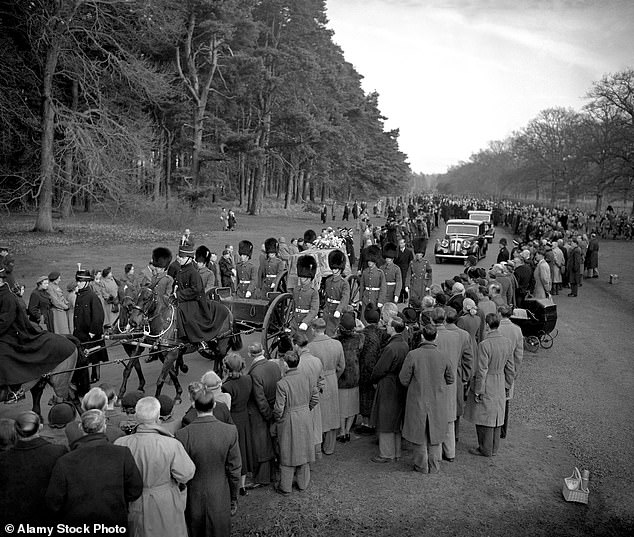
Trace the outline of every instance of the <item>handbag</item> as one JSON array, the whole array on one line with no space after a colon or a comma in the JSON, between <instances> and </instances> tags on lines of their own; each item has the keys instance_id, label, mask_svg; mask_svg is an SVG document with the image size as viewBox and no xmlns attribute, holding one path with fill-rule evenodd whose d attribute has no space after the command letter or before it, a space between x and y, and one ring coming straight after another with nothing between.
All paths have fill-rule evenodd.
<instances>
[{"instance_id":1,"label":"handbag","mask_svg":"<svg viewBox=\"0 0 634 537\"><path fill-rule=\"evenodd\" d=\"M582 482L582 477L579 469L575 466L573 473L570 477L564 478L564 482L562 492L565 500L569 502L575 502L587 504L588 502L589 490L585 488Z\"/></svg>"}]
</instances>

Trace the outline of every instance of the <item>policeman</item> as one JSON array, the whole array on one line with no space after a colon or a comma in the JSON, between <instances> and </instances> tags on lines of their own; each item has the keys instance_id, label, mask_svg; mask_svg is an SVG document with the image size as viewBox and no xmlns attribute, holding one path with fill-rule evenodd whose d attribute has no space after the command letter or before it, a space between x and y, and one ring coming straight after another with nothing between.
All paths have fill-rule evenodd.
<instances>
[{"instance_id":1,"label":"policeman","mask_svg":"<svg viewBox=\"0 0 634 537\"><path fill-rule=\"evenodd\" d=\"M241 260L237 264L237 286L236 293L239 298L250 298L256 289L257 275L257 269L251 259L253 251L253 245L250 241L244 240L239 242L238 251Z\"/></svg>"},{"instance_id":2,"label":"policeman","mask_svg":"<svg viewBox=\"0 0 634 537\"><path fill-rule=\"evenodd\" d=\"M393 243L386 243L383 248L383 258L385 259L385 263L382 268L385 275L387 289L386 298L386 302L398 303L402 288L402 277L400 269L394 262L394 260L397 256L397 246Z\"/></svg>"},{"instance_id":3,"label":"policeman","mask_svg":"<svg viewBox=\"0 0 634 537\"><path fill-rule=\"evenodd\" d=\"M279 245L278 241L274 238L268 238L264 244L266 258L260 266L259 272L260 292L262 298L266 298L266 293L275 291L275 285L278 276L282 274L285 268L284 261L277 257Z\"/></svg>"},{"instance_id":4,"label":"policeman","mask_svg":"<svg viewBox=\"0 0 634 537\"><path fill-rule=\"evenodd\" d=\"M292 291L294 302L293 323L294 329L306 332L311 323L317 316L319 312L319 295L317 290L313 288L312 282L316 274L317 264L315 258L311 255L303 255L298 258L297 263L298 284Z\"/></svg>"},{"instance_id":5,"label":"policeman","mask_svg":"<svg viewBox=\"0 0 634 537\"><path fill-rule=\"evenodd\" d=\"M427 289L432 285L432 269L427 260L424 259L424 254L426 247L425 239L418 238L413 241L414 252L415 256L408 269L406 277L405 286L406 293L408 293L410 298L410 306L420 310L423 298L427 293Z\"/></svg>"},{"instance_id":6,"label":"policeman","mask_svg":"<svg viewBox=\"0 0 634 537\"><path fill-rule=\"evenodd\" d=\"M382 307L385 301L387 290L385 275L381 269L377 266L381 259L381 251L379 247L375 245L367 246L366 255L367 267L363 271L360 278L360 285L359 289L362 305L361 309L362 319L363 320L363 314L368 304L375 304L378 308Z\"/></svg>"},{"instance_id":7,"label":"policeman","mask_svg":"<svg viewBox=\"0 0 634 537\"><path fill-rule=\"evenodd\" d=\"M342 272L345 268L346 262L345 255L342 251L335 249L330 252L328 256L328 264L333 274L325 280L324 286L326 299L323 312L323 316L326 323L326 327L325 331L328 336L334 337L342 314L346 309L349 303L350 297L350 287L348 283L342 276Z\"/></svg>"}]
</instances>

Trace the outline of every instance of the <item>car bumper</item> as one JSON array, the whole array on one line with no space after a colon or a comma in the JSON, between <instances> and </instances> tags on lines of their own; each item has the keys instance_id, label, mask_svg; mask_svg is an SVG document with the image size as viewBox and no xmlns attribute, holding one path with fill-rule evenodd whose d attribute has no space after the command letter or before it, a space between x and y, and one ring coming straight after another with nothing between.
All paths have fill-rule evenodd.
<instances>
[{"instance_id":1,"label":"car bumper","mask_svg":"<svg viewBox=\"0 0 634 537\"><path fill-rule=\"evenodd\" d=\"M454 254L450 253L435 252L434 254L436 258L458 259L465 259L470 255L474 255L476 254L467 253L461 254L463 253L458 253Z\"/></svg>"}]
</instances>

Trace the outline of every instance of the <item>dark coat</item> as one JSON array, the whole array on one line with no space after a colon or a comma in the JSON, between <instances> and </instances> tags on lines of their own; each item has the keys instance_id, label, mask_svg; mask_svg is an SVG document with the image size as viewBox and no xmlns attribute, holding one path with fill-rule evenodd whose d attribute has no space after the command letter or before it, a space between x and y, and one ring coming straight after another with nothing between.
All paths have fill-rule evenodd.
<instances>
[{"instance_id":1,"label":"dark coat","mask_svg":"<svg viewBox=\"0 0 634 537\"><path fill-rule=\"evenodd\" d=\"M54 331L53 320L51 308L52 304L50 296L46 290L40 289L36 289L31 294L29 299L28 310L29 317L31 321L50 331Z\"/></svg>"},{"instance_id":2,"label":"dark coat","mask_svg":"<svg viewBox=\"0 0 634 537\"><path fill-rule=\"evenodd\" d=\"M96 343L92 346L99 346L104 348L91 354L89 358L90 362L95 363L104 361L108 361L108 355L105 346L105 341L100 341L103 335L104 313L103 307L96 293L88 285L85 288L78 291L76 297L73 320L74 328L73 335L78 338L80 342L85 343L92 341ZM91 337L89 333L95 334Z\"/></svg>"},{"instance_id":3,"label":"dark coat","mask_svg":"<svg viewBox=\"0 0 634 537\"><path fill-rule=\"evenodd\" d=\"M235 426L222 423L212 416L200 416L188 426L176 432L176 438L181 441L197 469L194 477L188 484L188 492L186 512L186 519L190 537L230 537L231 529L230 502L237 499L241 469L241 463L238 439L238 432Z\"/></svg>"},{"instance_id":4,"label":"dark coat","mask_svg":"<svg viewBox=\"0 0 634 537\"><path fill-rule=\"evenodd\" d=\"M377 385L375 397L371 415L371 424L375 427L377 432L397 433L401 431L404 409L406 391L397 379L409 350L409 346L405 332L395 335L390 338L372 372L371 382Z\"/></svg>"},{"instance_id":5,"label":"dark coat","mask_svg":"<svg viewBox=\"0 0 634 537\"><path fill-rule=\"evenodd\" d=\"M360 354L360 377L359 381L360 403L360 415L370 417L375 395L375 389L371 379L373 369L379 358L383 347L387 342L389 338L385 330L380 329L376 324L369 324L363 329L364 341L364 345Z\"/></svg>"},{"instance_id":6,"label":"dark coat","mask_svg":"<svg viewBox=\"0 0 634 537\"><path fill-rule=\"evenodd\" d=\"M251 442L251 434L248 410L248 402L250 398L252 389L252 380L250 376L245 374L237 378L228 378L223 384L222 391L231 395L231 417L238 430L240 451L242 462L242 475L246 475L247 471L253 471L253 458Z\"/></svg>"},{"instance_id":7,"label":"dark coat","mask_svg":"<svg viewBox=\"0 0 634 537\"><path fill-rule=\"evenodd\" d=\"M5 452L0 452L0 511L7 520L26 521L32 523L40 523L52 520L51 514L45 506L45 494L55 462L68 451L64 446L52 444L40 437L29 441L19 440L14 447Z\"/></svg>"},{"instance_id":8,"label":"dark coat","mask_svg":"<svg viewBox=\"0 0 634 537\"><path fill-rule=\"evenodd\" d=\"M214 417L221 422L234 425L231 414L226 404L217 400L213 410ZM188 426L198 417L198 413L194 407L190 407L182 418L181 424L181 428Z\"/></svg>"},{"instance_id":9,"label":"dark coat","mask_svg":"<svg viewBox=\"0 0 634 537\"><path fill-rule=\"evenodd\" d=\"M43 374L51 371L62 362L76 351L75 345L66 337L42 330L29 321L26 311L17 296L13 294L7 285L2 285L0 289L0 358L0 384L20 384L37 378Z\"/></svg>"},{"instance_id":10,"label":"dark coat","mask_svg":"<svg viewBox=\"0 0 634 537\"><path fill-rule=\"evenodd\" d=\"M196 268L191 262L182 266L176 277L178 306L177 325L179 337L193 343L198 343L211 340L216 335L210 310L205 293L204 285L201 277Z\"/></svg>"},{"instance_id":11,"label":"dark coat","mask_svg":"<svg viewBox=\"0 0 634 537\"><path fill-rule=\"evenodd\" d=\"M577 284L581 283L582 261L582 255L580 247L577 244L571 251L568 260L567 270L569 281L570 283Z\"/></svg>"},{"instance_id":12,"label":"dark coat","mask_svg":"<svg viewBox=\"0 0 634 537\"><path fill-rule=\"evenodd\" d=\"M251 397L248 403L248 408L254 463L262 463L273 459L275 455L269 427L273 419L273 409L275 404L277 383L281 378L281 372L278 365L265 359L253 362L248 371L252 381Z\"/></svg>"},{"instance_id":13,"label":"dark coat","mask_svg":"<svg viewBox=\"0 0 634 537\"><path fill-rule=\"evenodd\" d=\"M78 440L76 449L58 459L54 467L46 495L46 503L61 521L71 524L90 523L101 523L112 526L117 525L127 527L128 504L140 497L143 491L143 480L129 448L111 444L103 433L88 434Z\"/></svg>"},{"instance_id":14,"label":"dark coat","mask_svg":"<svg viewBox=\"0 0 634 537\"><path fill-rule=\"evenodd\" d=\"M360 375L359 359L359 355L364 343L364 334L354 331L341 331L335 339L341 343L344 351L345 367L341 375L338 379L338 389L348 389L358 387Z\"/></svg>"}]
</instances>

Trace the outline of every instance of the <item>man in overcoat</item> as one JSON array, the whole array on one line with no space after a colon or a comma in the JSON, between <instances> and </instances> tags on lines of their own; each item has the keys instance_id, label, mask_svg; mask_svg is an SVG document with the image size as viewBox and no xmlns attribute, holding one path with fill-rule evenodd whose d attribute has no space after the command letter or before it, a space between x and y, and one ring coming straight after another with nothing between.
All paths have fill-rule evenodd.
<instances>
[{"instance_id":1,"label":"man in overcoat","mask_svg":"<svg viewBox=\"0 0 634 537\"><path fill-rule=\"evenodd\" d=\"M471 454L489 457L494 456L498 452L500 434L504 419L504 415L506 395L512 384L514 375L513 355L514 351L514 344L498 330L501 321L497 314L487 314L486 321L490 330L483 341L478 345L477 362L465 409L465 418L476 425L476 430L478 438L478 447L468 449Z\"/></svg>"},{"instance_id":2,"label":"man in overcoat","mask_svg":"<svg viewBox=\"0 0 634 537\"><path fill-rule=\"evenodd\" d=\"M239 445L237 426L220 422L213 416L214 400L213 393L208 389L203 389L196 396L194 403L198 416L192 423L176 432L176 437L183 445L187 453L196 466L195 476L188 482L186 516L189 537L231 537L231 516L237 512L237 500L241 471L241 458Z\"/></svg>"},{"instance_id":3,"label":"man in overcoat","mask_svg":"<svg viewBox=\"0 0 634 537\"><path fill-rule=\"evenodd\" d=\"M405 358L409 351L409 346L404 322L401 318L391 319L386 328L389 339L372 371L371 382L377 386L375 398L370 421L377 433L379 444L379 455L372 458L372 462L379 463L385 463L400 459L401 453L401 432L405 402L405 391L398 379Z\"/></svg>"},{"instance_id":4,"label":"man in overcoat","mask_svg":"<svg viewBox=\"0 0 634 537\"><path fill-rule=\"evenodd\" d=\"M423 473L438 473L440 469L441 444L447 433L447 423L450 418L447 401L447 386L454 383L454 368L445 354L439 351L435 342L437 330L435 325L427 325L422 328L423 342L420 347L408 353L399 376L400 383L408 387L402 436L414 445L414 470Z\"/></svg>"},{"instance_id":5,"label":"man in overcoat","mask_svg":"<svg viewBox=\"0 0 634 537\"><path fill-rule=\"evenodd\" d=\"M280 472L280 482L276 490L281 495L290 495L294 476L297 475L297 486L301 492L308 487L310 480L310 463L315 461L315 451L313 441L313 420L311 415L319 400L318 388L307 375L298 370L300 357L295 351L284 355L289 368L285 376L277 383L276 398L273 414L275 420L279 450Z\"/></svg>"},{"instance_id":6,"label":"man in overcoat","mask_svg":"<svg viewBox=\"0 0 634 537\"><path fill-rule=\"evenodd\" d=\"M81 418L81 426L85 435L78 440L74 450L57 459L46 494L46 503L58 520L72 525L101 523L108 526L128 526L128 504L139 498L143 491L143 480L129 448L111 444L105 435L106 425L105 413L95 409L84 413Z\"/></svg>"},{"instance_id":7,"label":"man in overcoat","mask_svg":"<svg viewBox=\"0 0 634 537\"><path fill-rule=\"evenodd\" d=\"M413 250L407 247L405 239L399 239L397 255L394 262L399 268L401 272L401 279L403 283L399 300L404 303L409 298L405 288L406 277L410 264L414 258Z\"/></svg>"},{"instance_id":8,"label":"man in overcoat","mask_svg":"<svg viewBox=\"0 0 634 537\"><path fill-rule=\"evenodd\" d=\"M533 274L534 284L533 297L536 298L541 299L550 297L551 288L552 284L550 267L545 259L545 251L540 248L535 255L535 259L537 263Z\"/></svg>"},{"instance_id":9,"label":"man in overcoat","mask_svg":"<svg viewBox=\"0 0 634 537\"><path fill-rule=\"evenodd\" d=\"M321 360L323 367L323 373L325 381L324 390L320 397L320 405L322 420L323 441L322 448L325 455L333 455L335 446L337 433L340 427L340 422L338 392L338 380L345 368L345 358L343 348L340 342L326 335L325 330L326 324L323 319L315 319L313 326L315 333L314 340L307 345L312 354Z\"/></svg>"},{"instance_id":10,"label":"man in overcoat","mask_svg":"<svg viewBox=\"0 0 634 537\"><path fill-rule=\"evenodd\" d=\"M187 493L179 488L193 478L196 468L193 462L185 450L182 443L175 439L172 434L160 426L160 415L161 405L155 397L144 397L135 406L135 417L138 424L134 434L122 437L115 441L115 445L124 446L130 450L140 470L143 481L143 492L140 498L130 504L128 520L131 535L135 537L187 537L187 528L185 520L185 512Z\"/></svg>"},{"instance_id":11,"label":"man in overcoat","mask_svg":"<svg viewBox=\"0 0 634 537\"><path fill-rule=\"evenodd\" d=\"M270 430L270 426L273 420L273 410L275 403L277 382L281 379L280 367L273 362L267 360L262 351L260 343L255 343L249 347L249 354L254 357L253 361L247 372L252 377L252 390L247 409L249 416L254 463L253 477L255 485L270 485L272 478L273 465L275 456Z\"/></svg>"},{"instance_id":12,"label":"man in overcoat","mask_svg":"<svg viewBox=\"0 0 634 537\"><path fill-rule=\"evenodd\" d=\"M513 307L502 307L499 311L501 317L500 321L499 332L510 340L513 345L513 358L514 374L511 386L506 397L505 408L504 421L500 431L500 438L505 438L507 434L509 411L510 400L513 399L515 382L517 378L523 360L524 340L522 332L519 326L513 323L510 319L513 312Z\"/></svg>"},{"instance_id":13,"label":"man in overcoat","mask_svg":"<svg viewBox=\"0 0 634 537\"><path fill-rule=\"evenodd\" d=\"M570 297L578 297L578 288L581 284L582 270L582 252L580 247L578 238L574 238L572 243L573 247L568 258L567 273L571 291L568 295Z\"/></svg>"}]
</instances>

